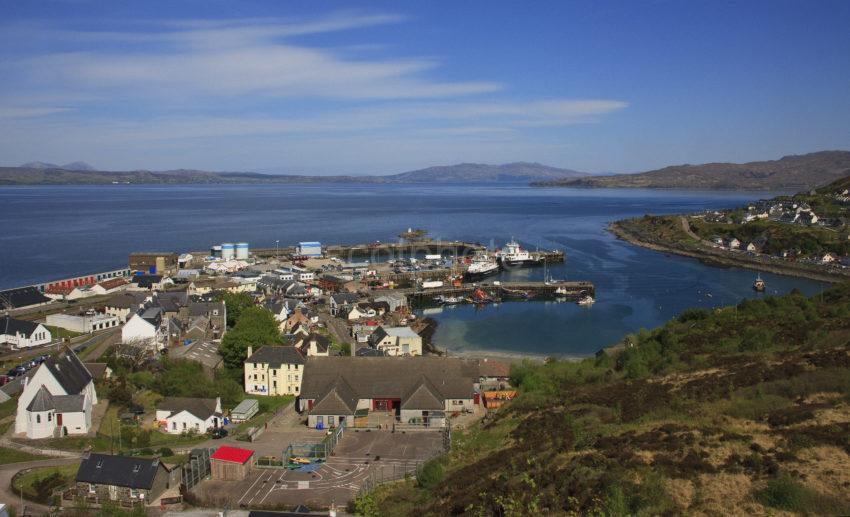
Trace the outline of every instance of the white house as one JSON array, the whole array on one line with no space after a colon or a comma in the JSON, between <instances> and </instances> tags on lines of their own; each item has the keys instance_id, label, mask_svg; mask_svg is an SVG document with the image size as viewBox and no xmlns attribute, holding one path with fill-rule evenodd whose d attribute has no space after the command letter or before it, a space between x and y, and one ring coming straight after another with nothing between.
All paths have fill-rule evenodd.
<instances>
[{"instance_id":1,"label":"white house","mask_svg":"<svg viewBox=\"0 0 850 517\"><path fill-rule=\"evenodd\" d=\"M127 344L139 344L159 349L164 341L164 337L161 328L161 311L148 309L142 312L134 314L122 328L122 343Z\"/></svg>"},{"instance_id":2,"label":"white house","mask_svg":"<svg viewBox=\"0 0 850 517\"><path fill-rule=\"evenodd\" d=\"M119 277L103 281L91 287L91 291L98 295L102 295L115 293L126 290L130 284L124 279Z\"/></svg>"},{"instance_id":3,"label":"white house","mask_svg":"<svg viewBox=\"0 0 850 517\"><path fill-rule=\"evenodd\" d=\"M222 411L220 398L212 399L180 397L166 397L156 406L156 420L166 433L172 434L193 433L202 434L219 427L223 424Z\"/></svg>"},{"instance_id":4,"label":"white house","mask_svg":"<svg viewBox=\"0 0 850 517\"><path fill-rule=\"evenodd\" d=\"M0 345L7 344L14 349L28 348L47 344L51 342L52 338L51 332L43 325L39 323L11 318L7 316L0 320Z\"/></svg>"},{"instance_id":5,"label":"white house","mask_svg":"<svg viewBox=\"0 0 850 517\"><path fill-rule=\"evenodd\" d=\"M728 241L728 248L731 249L739 249L741 245L741 243L737 238L733 238Z\"/></svg>"},{"instance_id":6,"label":"white house","mask_svg":"<svg viewBox=\"0 0 850 517\"><path fill-rule=\"evenodd\" d=\"M379 327L370 337L375 348L382 351L389 356L407 356L422 355L422 338L409 327Z\"/></svg>"},{"instance_id":7,"label":"white house","mask_svg":"<svg viewBox=\"0 0 850 517\"><path fill-rule=\"evenodd\" d=\"M19 398L15 423L15 433L25 433L27 438L34 439L72 435L87 434L91 426L92 406L98 403L92 375L72 350L68 349L58 356L49 358L41 364L31 378L24 378L22 392Z\"/></svg>"},{"instance_id":8,"label":"white house","mask_svg":"<svg viewBox=\"0 0 850 517\"><path fill-rule=\"evenodd\" d=\"M80 333L89 333L116 327L120 324L119 317L107 314L101 314L92 312L81 315L57 314L51 314L46 317L46 324L49 325Z\"/></svg>"}]
</instances>

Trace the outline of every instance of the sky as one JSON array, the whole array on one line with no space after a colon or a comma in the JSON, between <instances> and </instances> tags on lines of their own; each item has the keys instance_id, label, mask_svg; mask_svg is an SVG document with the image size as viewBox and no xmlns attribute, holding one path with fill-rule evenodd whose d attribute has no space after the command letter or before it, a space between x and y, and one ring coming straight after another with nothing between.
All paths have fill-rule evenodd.
<instances>
[{"instance_id":1,"label":"sky","mask_svg":"<svg viewBox=\"0 0 850 517\"><path fill-rule=\"evenodd\" d=\"M784 155L850 147L850 2L809 0L725 1L466 1L308 2L195 0L101 1L74 0L27 2L0 0L0 165L17 165L34 160L59 163L83 160L102 170L179 169L319 174L388 174L441 164L527 161L591 172L636 172L674 164L775 159Z\"/></svg>"}]
</instances>

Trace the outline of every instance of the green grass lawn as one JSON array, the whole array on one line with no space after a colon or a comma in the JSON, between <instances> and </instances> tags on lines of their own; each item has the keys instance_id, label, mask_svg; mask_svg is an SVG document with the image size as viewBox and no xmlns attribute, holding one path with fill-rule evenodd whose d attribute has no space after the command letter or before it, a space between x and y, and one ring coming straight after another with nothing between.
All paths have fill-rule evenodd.
<instances>
[{"instance_id":1,"label":"green grass lawn","mask_svg":"<svg viewBox=\"0 0 850 517\"><path fill-rule=\"evenodd\" d=\"M274 416L275 412L280 408L285 406L294 400L294 396L260 396L256 398L259 404L259 409L257 415L247 421L239 424L234 434L240 434L246 432L249 427L259 427L263 425Z\"/></svg>"},{"instance_id":2,"label":"green grass lawn","mask_svg":"<svg viewBox=\"0 0 850 517\"><path fill-rule=\"evenodd\" d=\"M46 328L51 332L51 336L54 340L59 339L66 338L74 338L83 334L79 332L72 331L58 327L45 325Z\"/></svg>"},{"instance_id":3,"label":"green grass lawn","mask_svg":"<svg viewBox=\"0 0 850 517\"><path fill-rule=\"evenodd\" d=\"M17 409L17 397L4 402L0 404L0 420L8 416L15 414Z\"/></svg>"},{"instance_id":4,"label":"green grass lawn","mask_svg":"<svg viewBox=\"0 0 850 517\"><path fill-rule=\"evenodd\" d=\"M78 463L53 467L45 467L33 469L21 475L14 477L12 483L13 487L19 491L23 490L24 498L41 503L47 503L52 488L57 488L67 486L72 482L75 477L80 464ZM53 475L57 476L49 483L43 481Z\"/></svg>"},{"instance_id":5,"label":"green grass lawn","mask_svg":"<svg viewBox=\"0 0 850 517\"><path fill-rule=\"evenodd\" d=\"M0 447L0 464L5 464L16 463L35 460L44 459L44 456L32 454L18 450L4 447Z\"/></svg>"}]
</instances>

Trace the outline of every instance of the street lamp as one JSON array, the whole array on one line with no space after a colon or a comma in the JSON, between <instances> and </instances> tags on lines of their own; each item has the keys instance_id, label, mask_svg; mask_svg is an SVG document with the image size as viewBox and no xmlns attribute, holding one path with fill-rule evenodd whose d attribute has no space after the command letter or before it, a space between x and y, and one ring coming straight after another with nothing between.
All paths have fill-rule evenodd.
<instances>
[{"instance_id":1,"label":"street lamp","mask_svg":"<svg viewBox=\"0 0 850 517\"><path fill-rule=\"evenodd\" d=\"M275 259L278 260L279 260L278 255L279 240L276 240L275 243L276 244L275 251Z\"/></svg>"}]
</instances>

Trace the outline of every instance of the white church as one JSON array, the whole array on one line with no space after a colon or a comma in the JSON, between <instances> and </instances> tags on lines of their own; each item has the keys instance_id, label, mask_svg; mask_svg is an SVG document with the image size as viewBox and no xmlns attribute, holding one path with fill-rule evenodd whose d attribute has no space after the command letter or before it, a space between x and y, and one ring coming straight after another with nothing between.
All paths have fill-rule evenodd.
<instances>
[{"instance_id":1,"label":"white church","mask_svg":"<svg viewBox=\"0 0 850 517\"><path fill-rule=\"evenodd\" d=\"M25 433L27 438L36 439L85 434L89 432L92 422L92 407L98 402L92 375L73 351L67 349L59 355L49 358L39 366L32 376L24 379L23 389L18 401L17 414L15 422L15 433Z\"/></svg>"}]
</instances>

